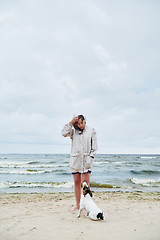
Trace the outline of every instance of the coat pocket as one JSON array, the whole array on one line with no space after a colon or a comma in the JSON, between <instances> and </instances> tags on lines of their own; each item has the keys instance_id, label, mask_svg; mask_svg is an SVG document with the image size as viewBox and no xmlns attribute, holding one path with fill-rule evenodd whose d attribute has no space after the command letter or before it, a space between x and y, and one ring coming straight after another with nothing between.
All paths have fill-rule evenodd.
<instances>
[{"instance_id":1,"label":"coat pocket","mask_svg":"<svg viewBox=\"0 0 160 240\"><path fill-rule=\"evenodd\" d=\"M86 156L85 167L87 169L88 169L92 168L93 164L93 158L89 156Z\"/></svg>"},{"instance_id":2,"label":"coat pocket","mask_svg":"<svg viewBox=\"0 0 160 240\"><path fill-rule=\"evenodd\" d=\"M82 161L81 156L71 156L70 159L70 168L77 170L79 170L80 169L82 165Z\"/></svg>"}]
</instances>

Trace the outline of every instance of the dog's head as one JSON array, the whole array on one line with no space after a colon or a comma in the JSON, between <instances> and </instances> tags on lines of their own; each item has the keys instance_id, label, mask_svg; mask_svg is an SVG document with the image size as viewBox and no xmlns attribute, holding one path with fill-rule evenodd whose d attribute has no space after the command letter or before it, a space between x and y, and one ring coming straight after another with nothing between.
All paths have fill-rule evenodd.
<instances>
[{"instance_id":1,"label":"dog's head","mask_svg":"<svg viewBox=\"0 0 160 240\"><path fill-rule=\"evenodd\" d=\"M84 182L83 185L83 194L85 197L87 193L88 194L92 197L92 191L91 191L89 186L88 186L86 182Z\"/></svg>"}]
</instances>

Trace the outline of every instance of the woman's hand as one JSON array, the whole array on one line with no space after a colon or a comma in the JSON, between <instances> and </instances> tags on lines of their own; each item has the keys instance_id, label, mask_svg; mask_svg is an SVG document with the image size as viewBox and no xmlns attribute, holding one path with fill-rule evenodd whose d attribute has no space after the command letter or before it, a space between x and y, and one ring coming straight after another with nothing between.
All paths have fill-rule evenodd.
<instances>
[{"instance_id":1,"label":"woman's hand","mask_svg":"<svg viewBox=\"0 0 160 240\"><path fill-rule=\"evenodd\" d=\"M78 116L77 116L73 117L73 118L70 123L73 125L75 122L78 122Z\"/></svg>"}]
</instances>

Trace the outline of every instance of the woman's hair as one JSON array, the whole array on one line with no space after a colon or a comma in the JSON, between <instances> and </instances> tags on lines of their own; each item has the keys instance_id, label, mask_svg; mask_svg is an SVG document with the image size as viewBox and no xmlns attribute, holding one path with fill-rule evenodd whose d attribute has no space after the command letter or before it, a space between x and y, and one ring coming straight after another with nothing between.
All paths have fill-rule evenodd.
<instances>
[{"instance_id":1,"label":"woman's hair","mask_svg":"<svg viewBox=\"0 0 160 240\"><path fill-rule=\"evenodd\" d=\"M84 116L82 115L78 115L78 119L82 119L81 120L86 122L86 120ZM77 126L77 122L76 121L73 125L76 130L83 131Z\"/></svg>"},{"instance_id":2,"label":"woman's hair","mask_svg":"<svg viewBox=\"0 0 160 240\"><path fill-rule=\"evenodd\" d=\"M85 117L82 115L78 115L78 119L82 119L81 120L86 122Z\"/></svg>"}]
</instances>

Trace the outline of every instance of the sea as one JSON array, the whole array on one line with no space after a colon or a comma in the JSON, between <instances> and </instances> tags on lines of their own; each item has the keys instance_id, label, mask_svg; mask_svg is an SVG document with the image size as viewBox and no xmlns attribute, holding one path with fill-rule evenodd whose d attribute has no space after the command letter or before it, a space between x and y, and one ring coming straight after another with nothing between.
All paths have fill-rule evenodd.
<instances>
[{"instance_id":1,"label":"sea","mask_svg":"<svg viewBox=\"0 0 160 240\"><path fill-rule=\"evenodd\" d=\"M69 192L74 192L74 184L72 175L69 168L69 162L70 154L0 154L0 193L46 193ZM146 154L97 154L94 160L93 170L91 176L91 187L93 192L103 192L101 191L110 192L160 192L160 155Z\"/></svg>"}]
</instances>

